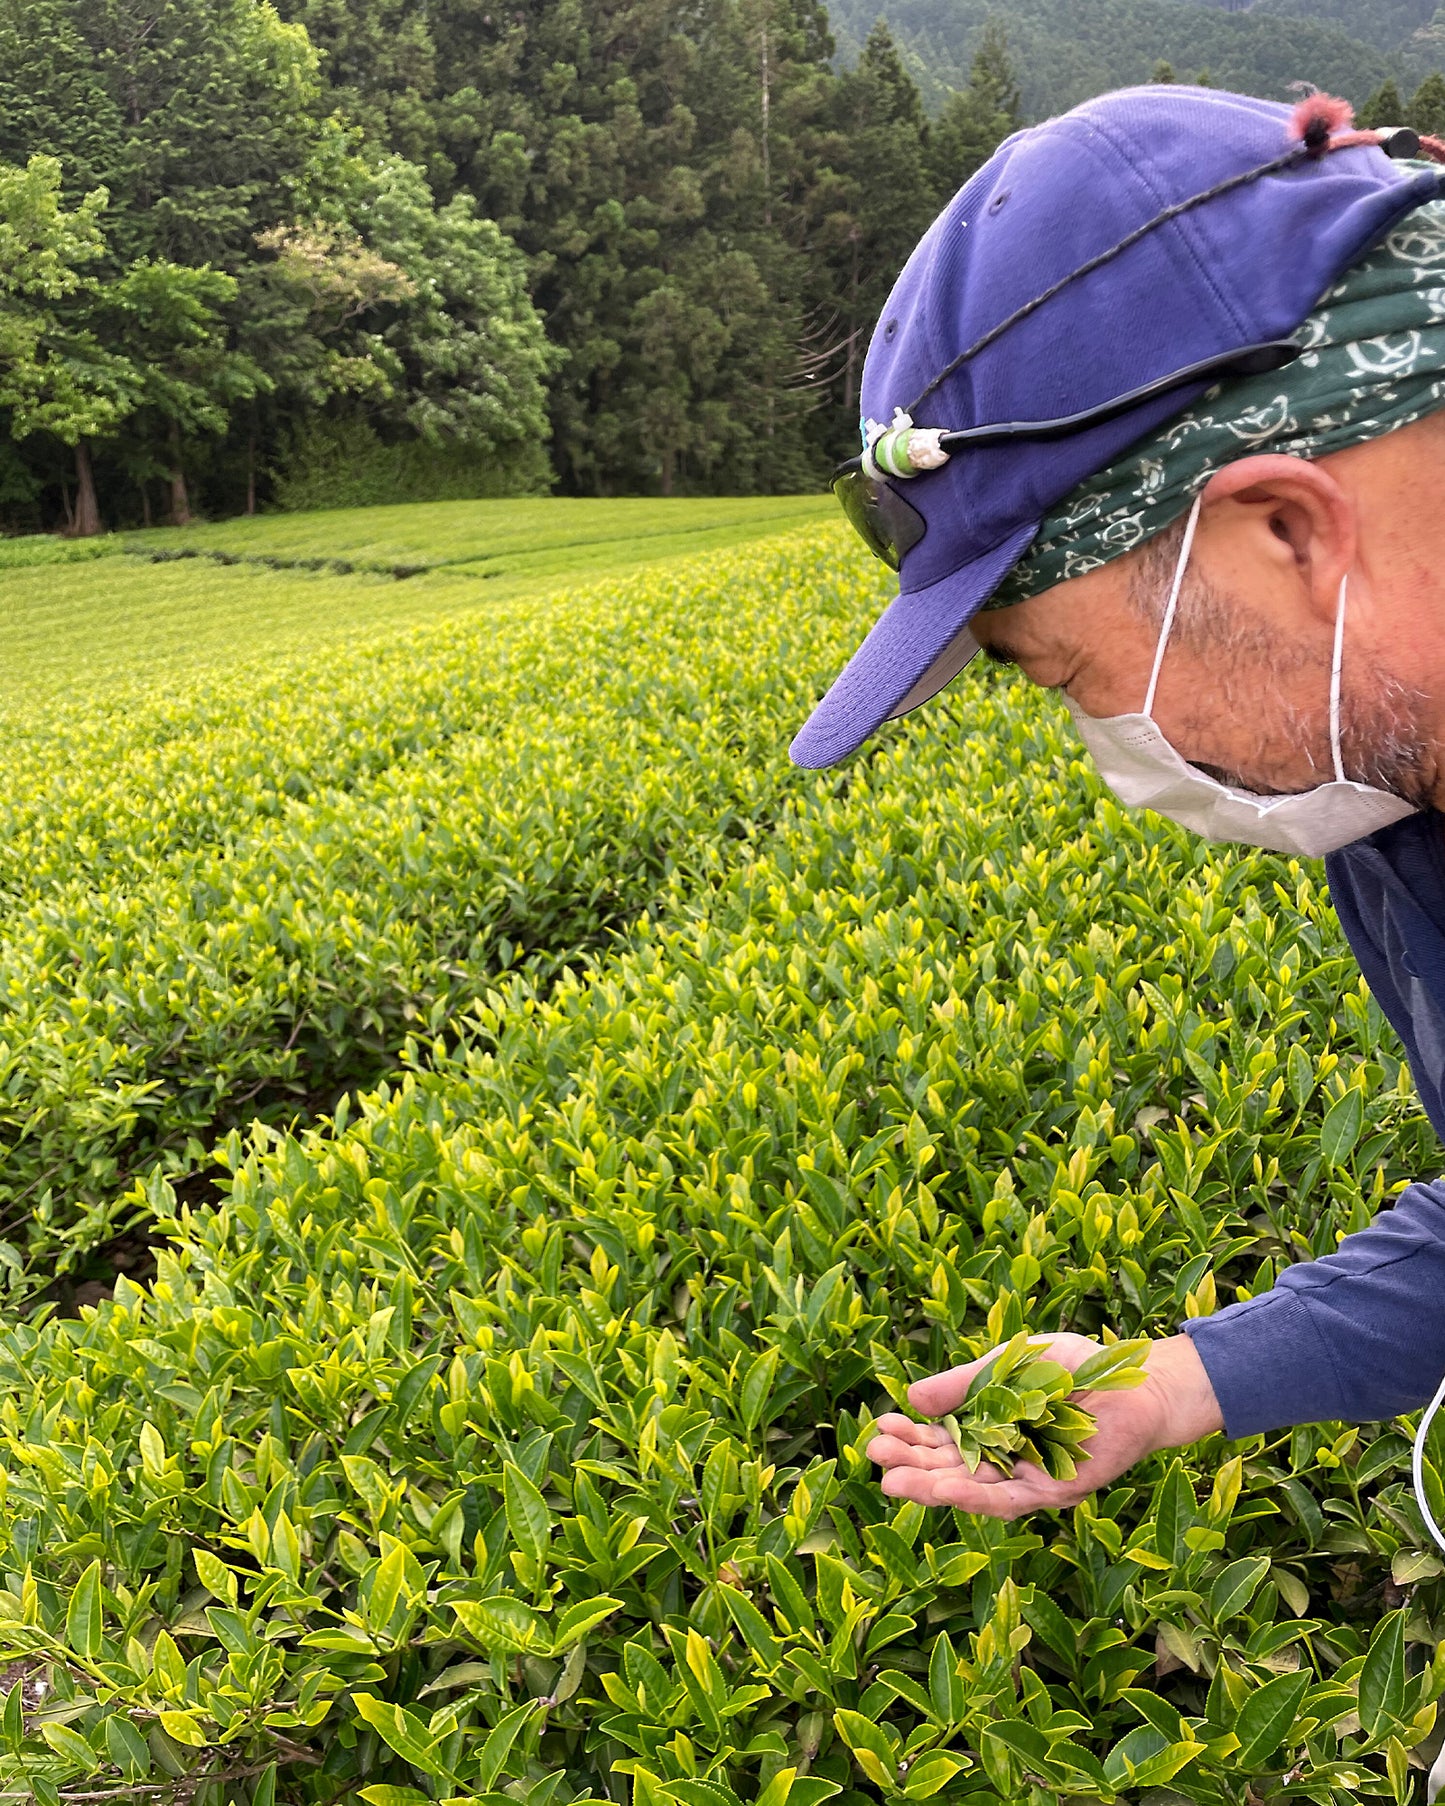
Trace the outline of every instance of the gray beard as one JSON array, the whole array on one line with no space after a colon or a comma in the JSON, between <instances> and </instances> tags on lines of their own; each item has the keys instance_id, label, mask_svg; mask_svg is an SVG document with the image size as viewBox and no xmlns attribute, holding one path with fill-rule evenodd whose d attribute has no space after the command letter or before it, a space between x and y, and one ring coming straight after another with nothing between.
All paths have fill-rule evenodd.
<instances>
[{"instance_id":1,"label":"gray beard","mask_svg":"<svg viewBox=\"0 0 1445 1806\"><path fill-rule=\"evenodd\" d=\"M1340 740L1342 765L1350 779L1385 790L1422 809L1432 806L1432 751L1417 724L1426 718L1427 700L1424 693L1375 668L1369 669L1364 696L1358 686L1342 687Z\"/></svg>"},{"instance_id":2,"label":"gray beard","mask_svg":"<svg viewBox=\"0 0 1445 1806\"><path fill-rule=\"evenodd\" d=\"M1349 662L1357 668L1342 672L1340 735L1341 762L1347 779L1386 791L1421 809L1432 807L1435 757L1418 724L1428 717L1428 697L1355 653ZM1316 676L1327 704L1332 668L1311 648L1285 645L1262 624L1242 616L1231 595L1192 573L1182 588L1171 637L1183 647L1213 661L1223 706L1260 707L1258 699L1238 696L1240 675L1265 668L1278 678L1308 670ZM1182 524L1143 548L1130 580L1130 599L1148 619L1160 624L1182 534ZM1334 779L1326 709L1323 727L1277 692L1269 707L1290 724L1321 784ZM1250 775L1202 764L1196 767L1230 786L1262 795L1288 794L1250 779Z\"/></svg>"}]
</instances>

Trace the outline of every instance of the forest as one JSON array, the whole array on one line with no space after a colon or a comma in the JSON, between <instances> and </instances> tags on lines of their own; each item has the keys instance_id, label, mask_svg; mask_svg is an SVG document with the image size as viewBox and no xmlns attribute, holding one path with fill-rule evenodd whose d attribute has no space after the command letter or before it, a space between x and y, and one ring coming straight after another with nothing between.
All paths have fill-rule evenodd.
<instances>
[{"instance_id":1,"label":"forest","mask_svg":"<svg viewBox=\"0 0 1445 1806\"><path fill-rule=\"evenodd\" d=\"M1298 79L1435 124L1445 119L1445 30L1418 0L1265 0L1247 11L1184 0L1016 0L1003 17L981 0L836 0L831 16L817 0L527 0L504 14L477 0L0 0L0 530L77 534L285 508L548 492L586 495L796 492L816 487L854 443L861 358L888 286L935 211L1011 130L1113 85L1156 78L1202 81L1284 98Z\"/></svg>"},{"instance_id":2,"label":"forest","mask_svg":"<svg viewBox=\"0 0 1445 1806\"><path fill-rule=\"evenodd\" d=\"M861 353L891 278L939 205L1022 117L1002 34L981 37L967 80L931 120L884 30L839 74L826 15L815 0L712 0L700 7L570 0L492 15L463 0L429 4L157 0L144 8L79 0L3 0L0 30L0 523L13 532L60 526L75 533L266 508L535 492L554 484L578 494L793 491L813 487L852 440Z\"/></svg>"}]
</instances>

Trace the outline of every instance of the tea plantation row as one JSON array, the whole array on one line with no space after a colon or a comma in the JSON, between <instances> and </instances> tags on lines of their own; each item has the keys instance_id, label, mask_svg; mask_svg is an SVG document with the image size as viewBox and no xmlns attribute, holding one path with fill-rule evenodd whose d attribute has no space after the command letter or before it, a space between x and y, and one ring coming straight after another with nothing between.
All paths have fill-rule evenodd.
<instances>
[{"instance_id":1,"label":"tea plantation row","mask_svg":"<svg viewBox=\"0 0 1445 1806\"><path fill-rule=\"evenodd\" d=\"M61 1249L89 1246L127 1177L161 1162L173 1171L195 1164L218 1129L264 1107L287 1112L386 1070L407 1031L439 1027L510 965L555 972L647 908L669 873L755 832L791 780L777 753L791 723L846 644L844 569L822 575L809 551L740 555L723 576L647 577L513 617L501 637L494 617L430 629L425 642L393 641L295 664L260 687L250 676L93 718L57 710L12 747L0 792L0 1227L13 1284L28 1286L31 1257L49 1279Z\"/></svg>"},{"instance_id":2,"label":"tea plantation row","mask_svg":"<svg viewBox=\"0 0 1445 1806\"><path fill-rule=\"evenodd\" d=\"M1159 1456L1065 1517L999 1524L886 1500L862 1449L904 1383L1027 1327L1155 1333L1268 1285L1284 1262L1324 1250L1440 1159L1392 1040L1358 979L1312 867L1208 852L1165 824L1128 818L1103 797L1052 702L995 678L971 678L840 774L791 780L781 766L788 727L869 604L832 536L619 597L578 617L568 709L553 708L555 757L540 754L546 680L522 694L520 739L495 729L488 765L445 754L434 821L464 828L466 772L504 824L545 781L597 812L595 880L518 830L505 907L539 914L549 949L595 941L595 881L625 852L637 860L622 939L586 958L503 971L498 917L482 917L471 1014L433 1043L425 1012L460 995L431 979L404 1073L310 1132L232 1134L224 1200L186 1209L158 1172L135 1191L170 1236L155 1278L69 1320L16 1322L0 1334L0 1654L43 1667L54 1690L32 1711L15 1688L0 1722L0 1791L116 1799L177 1777L199 1797L420 1806L424 1800L795 1806L934 1798L986 1806L1409 1798L1445 1680L1442 1577L1409 1495L1404 1426L1328 1427ZM427 791L393 775L397 807L328 795L385 890L398 879L384 825ZM247 827L279 861L288 817L250 804ZM321 995L361 1011L341 959ZM613 646L648 646L648 683ZM436 882L414 920L452 907Z\"/></svg>"},{"instance_id":3,"label":"tea plantation row","mask_svg":"<svg viewBox=\"0 0 1445 1806\"><path fill-rule=\"evenodd\" d=\"M724 551L833 513L828 496L742 498L602 499L584 498L441 502L263 516L75 541L40 536L0 541L0 707L22 697L28 714L37 702L131 685L157 689L202 669L296 658L297 652L346 644L403 626L430 624L442 613L504 615L518 596L543 596L563 582L606 579L647 563Z\"/></svg>"}]
</instances>

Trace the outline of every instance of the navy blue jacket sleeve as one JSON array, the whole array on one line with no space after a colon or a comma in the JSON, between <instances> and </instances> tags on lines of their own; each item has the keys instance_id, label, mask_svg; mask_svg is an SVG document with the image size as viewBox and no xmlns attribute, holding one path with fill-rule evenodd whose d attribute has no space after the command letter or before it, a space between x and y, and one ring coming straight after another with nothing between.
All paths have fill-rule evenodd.
<instances>
[{"instance_id":1,"label":"navy blue jacket sleeve","mask_svg":"<svg viewBox=\"0 0 1445 1806\"><path fill-rule=\"evenodd\" d=\"M1445 1184L1414 1184L1366 1229L1346 1239L1332 1256L1287 1268L1269 1292L1181 1326L1200 1355L1222 1409L1226 1435L1238 1437L1305 1422L1381 1420L1427 1403L1445 1372Z\"/></svg>"},{"instance_id":2,"label":"navy blue jacket sleeve","mask_svg":"<svg viewBox=\"0 0 1445 1806\"><path fill-rule=\"evenodd\" d=\"M1445 1371L1445 1183L1414 1184L1366 1229L1344 1240L1335 1254L1287 1269L1268 1293L1181 1326L1195 1343L1223 1411L1226 1435L1241 1436L1306 1422L1384 1419L1428 1402ZM1332 899L1373 994L1404 1043L1422 1102L1438 1133L1445 1137L1445 836L1438 813L1408 819L1328 859Z\"/></svg>"}]
</instances>

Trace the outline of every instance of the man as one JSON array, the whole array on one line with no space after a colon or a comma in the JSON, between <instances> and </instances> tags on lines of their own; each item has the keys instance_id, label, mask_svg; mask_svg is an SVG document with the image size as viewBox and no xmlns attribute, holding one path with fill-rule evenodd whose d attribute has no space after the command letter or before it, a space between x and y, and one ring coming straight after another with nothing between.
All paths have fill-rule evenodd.
<instances>
[{"instance_id":1,"label":"man","mask_svg":"<svg viewBox=\"0 0 1445 1806\"><path fill-rule=\"evenodd\" d=\"M1445 177L1420 160L1414 135L1351 132L1347 107L1320 97L1289 109L1212 91L1162 86L1110 95L1009 140L935 222L899 279L871 344L863 388L866 451L834 480L850 519L901 575L900 593L793 743L798 764L824 766L854 751L880 724L936 695L978 648L1064 695L1088 747L1125 802L1152 806L1208 836L1325 856L1334 903L1376 997L1404 1041L1426 1110L1445 1137L1445 528L1439 480L1445 445ZM1033 1466L968 1473L943 1427L885 1414L870 1448L887 1494L1002 1518L1073 1503L1147 1454L1222 1430L1234 1437L1319 1420L1386 1418L1429 1400L1445 1369L1445 1184L1417 1184L1330 1257L1291 1268L1270 1291L1154 1342L1141 1388L1091 1397L1098 1428L1075 1480L1060 1483ZM915 1383L909 1401L929 1418L957 1408L980 1362ZM1047 1352L1076 1368L1096 1344L1062 1334Z\"/></svg>"}]
</instances>

